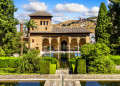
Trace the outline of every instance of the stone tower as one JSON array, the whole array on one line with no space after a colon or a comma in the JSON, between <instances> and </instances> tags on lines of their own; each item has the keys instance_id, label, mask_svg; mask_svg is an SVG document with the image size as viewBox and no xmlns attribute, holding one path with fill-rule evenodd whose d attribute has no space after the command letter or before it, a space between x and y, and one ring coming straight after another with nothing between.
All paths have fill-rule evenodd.
<instances>
[{"instance_id":1,"label":"stone tower","mask_svg":"<svg viewBox=\"0 0 120 86\"><path fill-rule=\"evenodd\" d=\"M34 20L36 22L37 26L37 28L31 28L30 32L31 31L51 31L51 21L52 15L45 11L37 11L29 15L31 20Z\"/></svg>"}]
</instances>

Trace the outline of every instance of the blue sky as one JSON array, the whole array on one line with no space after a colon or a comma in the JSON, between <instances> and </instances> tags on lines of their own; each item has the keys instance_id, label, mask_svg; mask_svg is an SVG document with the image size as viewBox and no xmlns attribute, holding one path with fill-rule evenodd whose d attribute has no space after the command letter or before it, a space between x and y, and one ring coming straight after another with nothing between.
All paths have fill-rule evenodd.
<instances>
[{"instance_id":1,"label":"blue sky","mask_svg":"<svg viewBox=\"0 0 120 86\"><path fill-rule=\"evenodd\" d=\"M40 10L44 10L48 12L54 16L52 20L53 25L54 23L58 23L69 20L75 20L81 18L79 17L84 17L84 18L92 16L97 16L98 14L99 9L101 2L103 2L107 5L109 4L108 0L13 0L15 5L18 9L16 13L15 12L15 16L19 21L25 19L29 19L28 15L36 11Z\"/></svg>"}]
</instances>

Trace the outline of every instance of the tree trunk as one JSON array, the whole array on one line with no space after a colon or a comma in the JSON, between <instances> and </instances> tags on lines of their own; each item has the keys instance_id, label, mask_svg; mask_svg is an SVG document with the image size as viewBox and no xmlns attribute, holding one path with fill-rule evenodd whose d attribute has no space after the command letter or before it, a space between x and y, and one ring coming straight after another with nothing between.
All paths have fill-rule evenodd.
<instances>
[{"instance_id":1,"label":"tree trunk","mask_svg":"<svg viewBox=\"0 0 120 86\"><path fill-rule=\"evenodd\" d=\"M30 52L30 28L28 28L28 48Z\"/></svg>"}]
</instances>

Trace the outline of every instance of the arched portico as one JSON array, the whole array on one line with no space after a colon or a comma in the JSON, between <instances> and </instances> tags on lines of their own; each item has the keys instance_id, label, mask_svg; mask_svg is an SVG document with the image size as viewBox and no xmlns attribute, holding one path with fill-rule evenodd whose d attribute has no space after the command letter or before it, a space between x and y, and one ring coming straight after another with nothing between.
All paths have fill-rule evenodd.
<instances>
[{"instance_id":1,"label":"arched portico","mask_svg":"<svg viewBox=\"0 0 120 86\"><path fill-rule=\"evenodd\" d=\"M63 36L59 37L45 37L43 38L42 47L43 47L42 50L44 51L46 47L46 50L53 51L51 50L56 51L79 51L79 47L83 46L82 45L86 44L86 40L84 36L83 38L77 37L72 37Z\"/></svg>"}]
</instances>

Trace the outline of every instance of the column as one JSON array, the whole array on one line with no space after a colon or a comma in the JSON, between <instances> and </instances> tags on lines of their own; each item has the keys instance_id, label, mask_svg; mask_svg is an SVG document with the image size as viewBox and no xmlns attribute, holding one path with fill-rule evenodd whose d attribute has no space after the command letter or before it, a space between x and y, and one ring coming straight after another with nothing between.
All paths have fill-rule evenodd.
<instances>
[{"instance_id":1,"label":"column","mask_svg":"<svg viewBox=\"0 0 120 86\"><path fill-rule=\"evenodd\" d=\"M60 49L59 50L60 45L60 37L58 37L58 52Z\"/></svg>"},{"instance_id":2,"label":"column","mask_svg":"<svg viewBox=\"0 0 120 86\"><path fill-rule=\"evenodd\" d=\"M50 58L51 56L51 37L49 37L49 41L50 49Z\"/></svg>"},{"instance_id":3,"label":"column","mask_svg":"<svg viewBox=\"0 0 120 86\"><path fill-rule=\"evenodd\" d=\"M69 41L69 50L70 52L70 47L71 41L71 37L68 37Z\"/></svg>"},{"instance_id":4,"label":"column","mask_svg":"<svg viewBox=\"0 0 120 86\"><path fill-rule=\"evenodd\" d=\"M21 20L20 25L20 32L22 33L21 38L21 44L22 42L21 47L21 57L23 54L23 22Z\"/></svg>"},{"instance_id":5,"label":"column","mask_svg":"<svg viewBox=\"0 0 120 86\"><path fill-rule=\"evenodd\" d=\"M78 48L78 52L79 50L79 44L80 38L78 36L77 40Z\"/></svg>"}]
</instances>

